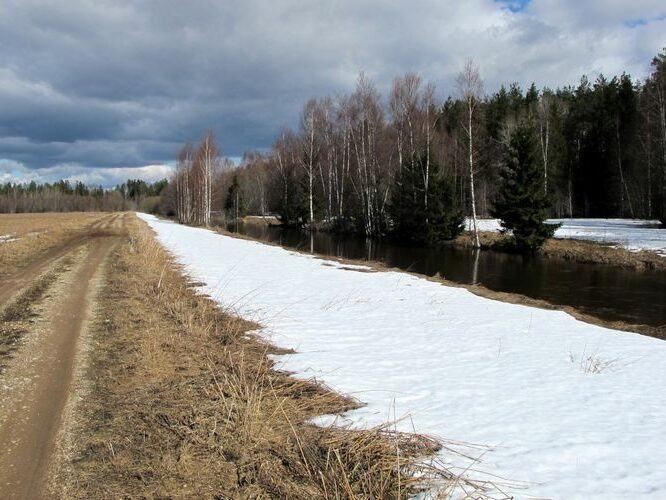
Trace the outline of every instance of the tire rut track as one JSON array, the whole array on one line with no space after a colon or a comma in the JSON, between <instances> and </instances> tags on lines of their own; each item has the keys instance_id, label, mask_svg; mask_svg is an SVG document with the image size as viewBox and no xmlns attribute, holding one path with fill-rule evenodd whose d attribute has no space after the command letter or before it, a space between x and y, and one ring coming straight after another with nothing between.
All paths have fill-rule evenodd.
<instances>
[{"instance_id":1,"label":"tire rut track","mask_svg":"<svg viewBox=\"0 0 666 500\"><path fill-rule=\"evenodd\" d=\"M74 261L72 253L56 261L51 269L41 275L26 288L16 295L15 299L6 305L4 309L0 311L0 378L3 373L7 364L13 356L14 351L20 348L23 336L30 331L35 323L34 319L38 314L37 310L48 297L49 293L61 276L69 271Z\"/></svg>"}]
</instances>

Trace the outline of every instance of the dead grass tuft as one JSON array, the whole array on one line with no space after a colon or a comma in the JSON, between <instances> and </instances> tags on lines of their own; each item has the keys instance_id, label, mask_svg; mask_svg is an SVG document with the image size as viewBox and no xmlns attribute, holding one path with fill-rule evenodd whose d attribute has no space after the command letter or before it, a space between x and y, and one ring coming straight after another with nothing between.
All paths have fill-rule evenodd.
<instances>
[{"instance_id":1,"label":"dead grass tuft","mask_svg":"<svg viewBox=\"0 0 666 500\"><path fill-rule=\"evenodd\" d=\"M608 359L602 356L597 352L588 353L584 350L578 361L573 353L569 351L569 357L571 362L578 365L581 372L587 374L598 374L606 371L613 370L617 365L620 359L614 358Z\"/></svg>"}]
</instances>

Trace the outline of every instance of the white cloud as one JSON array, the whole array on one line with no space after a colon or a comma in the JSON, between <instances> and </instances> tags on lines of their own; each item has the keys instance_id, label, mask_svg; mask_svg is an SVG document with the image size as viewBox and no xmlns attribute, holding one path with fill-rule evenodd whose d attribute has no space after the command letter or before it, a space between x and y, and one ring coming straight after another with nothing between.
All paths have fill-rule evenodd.
<instances>
[{"instance_id":1,"label":"white cloud","mask_svg":"<svg viewBox=\"0 0 666 500\"><path fill-rule=\"evenodd\" d=\"M61 164L46 168L38 169L29 169L22 163L4 159L0 159L0 182L25 183L32 181L40 183L53 182L59 180L80 181L88 185L101 185L105 187L111 187L130 179L141 179L147 182L154 182L172 176L175 166L167 164L158 164L133 167L92 168L79 164Z\"/></svg>"}]
</instances>

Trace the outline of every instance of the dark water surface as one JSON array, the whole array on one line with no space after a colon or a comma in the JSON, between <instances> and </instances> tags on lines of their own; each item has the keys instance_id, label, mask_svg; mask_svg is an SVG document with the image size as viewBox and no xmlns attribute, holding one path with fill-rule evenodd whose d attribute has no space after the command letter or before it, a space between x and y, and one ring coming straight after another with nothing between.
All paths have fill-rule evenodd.
<instances>
[{"instance_id":1,"label":"dark water surface","mask_svg":"<svg viewBox=\"0 0 666 500\"><path fill-rule=\"evenodd\" d=\"M619 320L653 326L666 325L666 273L650 271L642 272L597 264L583 264L562 260L456 248L416 248L399 246L390 241L322 233L309 233L300 230L254 224L229 225L228 230L287 247L342 258L380 261L391 266L430 276L438 273L446 279L463 284L480 284L492 290L520 294L557 304L573 306L586 313L608 320Z\"/></svg>"}]
</instances>

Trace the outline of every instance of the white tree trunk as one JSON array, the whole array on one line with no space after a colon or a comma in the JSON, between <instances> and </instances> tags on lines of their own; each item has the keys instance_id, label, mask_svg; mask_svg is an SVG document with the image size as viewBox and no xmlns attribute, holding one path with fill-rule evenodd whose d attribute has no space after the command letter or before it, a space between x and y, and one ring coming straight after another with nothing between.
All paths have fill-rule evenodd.
<instances>
[{"instance_id":1,"label":"white tree trunk","mask_svg":"<svg viewBox=\"0 0 666 500\"><path fill-rule=\"evenodd\" d=\"M479 238L477 221L476 204L475 195L474 176L473 138L472 120L473 114L473 96L468 99L468 127L469 147L468 151L469 161L470 189L472 212L472 217L474 237L474 248L481 248Z\"/></svg>"},{"instance_id":2,"label":"white tree trunk","mask_svg":"<svg viewBox=\"0 0 666 500\"><path fill-rule=\"evenodd\" d=\"M544 174L544 193L547 194L548 192L548 164L549 142L549 119L546 113L540 122L540 142L542 155ZM549 112L546 109L545 113Z\"/></svg>"}]
</instances>

